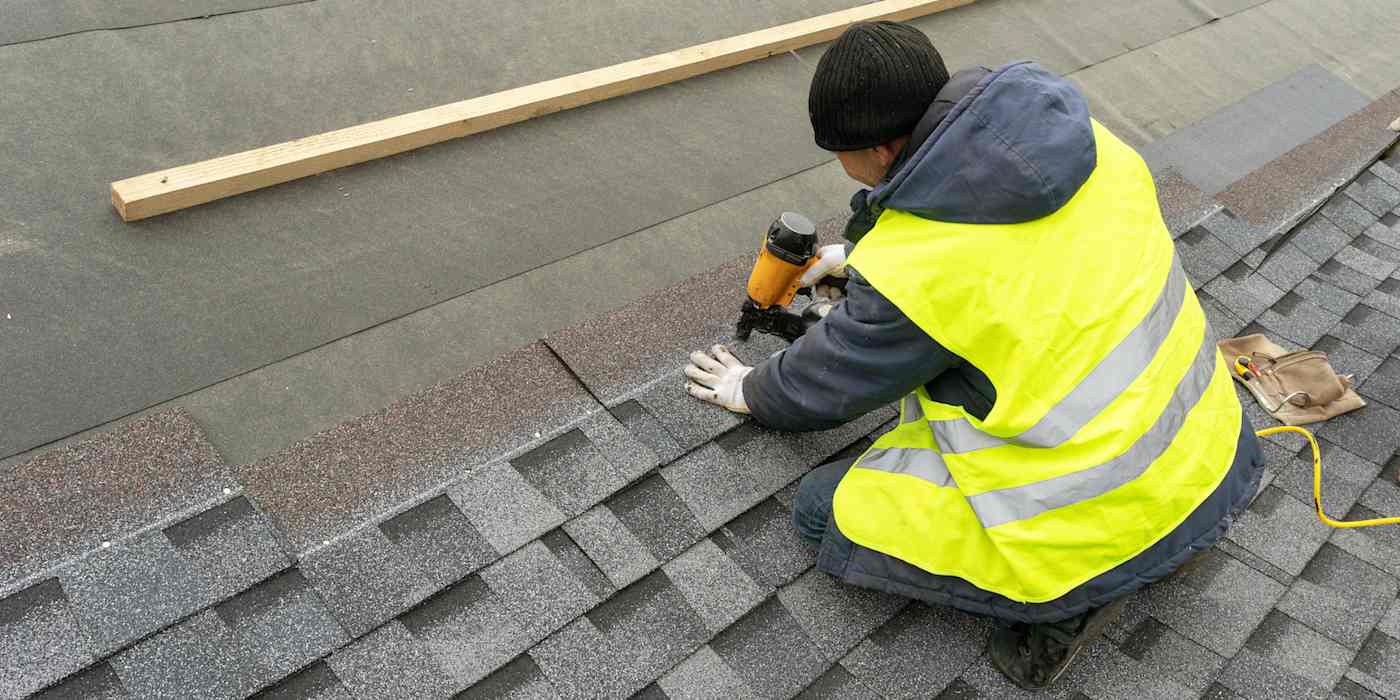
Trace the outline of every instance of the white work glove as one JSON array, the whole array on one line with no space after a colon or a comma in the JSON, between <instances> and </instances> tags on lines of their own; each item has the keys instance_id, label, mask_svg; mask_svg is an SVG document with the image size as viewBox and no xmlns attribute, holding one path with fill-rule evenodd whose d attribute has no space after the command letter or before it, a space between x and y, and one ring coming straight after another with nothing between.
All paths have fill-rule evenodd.
<instances>
[{"instance_id":1,"label":"white work glove","mask_svg":"<svg viewBox=\"0 0 1400 700\"><path fill-rule=\"evenodd\" d=\"M813 301L809 311L819 318L825 318L833 306L843 298L844 292L838 287L821 284L827 277L845 278L846 249L844 244L832 244L819 248L817 262L803 274L799 281L801 287L813 286L812 296Z\"/></svg>"},{"instance_id":2,"label":"white work glove","mask_svg":"<svg viewBox=\"0 0 1400 700\"><path fill-rule=\"evenodd\" d=\"M846 249L844 244L833 244L820 247L817 252L817 261L800 277L799 286L804 287L811 286L828 276L842 278L846 277Z\"/></svg>"},{"instance_id":3,"label":"white work glove","mask_svg":"<svg viewBox=\"0 0 1400 700\"><path fill-rule=\"evenodd\" d=\"M746 414L750 412L743 396L743 379L753 369L745 365L722 345L714 345L709 352L695 351L690 356L690 363L683 372L691 380L686 383L687 393L696 398L717 405L734 412Z\"/></svg>"}]
</instances>

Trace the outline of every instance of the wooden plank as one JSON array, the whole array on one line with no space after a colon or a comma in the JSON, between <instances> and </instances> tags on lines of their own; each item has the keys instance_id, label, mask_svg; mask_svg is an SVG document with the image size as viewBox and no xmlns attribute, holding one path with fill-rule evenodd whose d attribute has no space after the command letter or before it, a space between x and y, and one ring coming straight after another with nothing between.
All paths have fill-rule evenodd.
<instances>
[{"instance_id":1,"label":"wooden plank","mask_svg":"<svg viewBox=\"0 0 1400 700\"><path fill-rule=\"evenodd\" d=\"M885 0L858 7L610 66L372 122L112 182L111 199L123 221L135 221L339 168L482 132L536 117L647 89L835 39L849 24L879 20L903 21L967 5L976 0Z\"/></svg>"}]
</instances>

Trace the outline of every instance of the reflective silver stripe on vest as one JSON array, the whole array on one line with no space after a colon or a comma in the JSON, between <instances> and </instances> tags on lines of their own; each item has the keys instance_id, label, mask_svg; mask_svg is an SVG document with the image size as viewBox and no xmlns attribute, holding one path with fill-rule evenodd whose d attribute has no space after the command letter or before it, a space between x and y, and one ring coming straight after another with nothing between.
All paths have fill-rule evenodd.
<instances>
[{"instance_id":1,"label":"reflective silver stripe on vest","mask_svg":"<svg viewBox=\"0 0 1400 700\"><path fill-rule=\"evenodd\" d=\"M1166 408L1150 428L1124 453L1102 464L1084 470L1021 486L982 493L967 498L983 527L988 528L1033 517L1041 513L1103 495L1139 477L1172 443L1188 415L1202 398L1212 379L1216 368L1216 347L1210 334L1206 333L1204 342L1193 363L1178 384Z\"/></svg>"},{"instance_id":2,"label":"reflective silver stripe on vest","mask_svg":"<svg viewBox=\"0 0 1400 700\"><path fill-rule=\"evenodd\" d=\"M935 450L923 448L871 448L855 465L862 468L910 475L941 487L955 487L956 485L941 456Z\"/></svg>"},{"instance_id":3,"label":"reflective silver stripe on vest","mask_svg":"<svg viewBox=\"0 0 1400 700\"><path fill-rule=\"evenodd\" d=\"M1125 391L1151 362L1169 335L1183 306L1186 292L1186 279L1178 260L1174 255L1166 283L1151 309L1138 325L1067 395L1051 408L1039 422L1019 435L1006 439L985 433L963 418L929 422L944 454L961 454L1012 443L1028 447L1050 448L1063 444Z\"/></svg>"},{"instance_id":4,"label":"reflective silver stripe on vest","mask_svg":"<svg viewBox=\"0 0 1400 700\"><path fill-rule=\"evenodd\" d=\"M917 393L911 392L902 399L902 408L900 418L901 425L923 420L924 416L921 405L916 394Z\"/></svg>"}]
</instances>

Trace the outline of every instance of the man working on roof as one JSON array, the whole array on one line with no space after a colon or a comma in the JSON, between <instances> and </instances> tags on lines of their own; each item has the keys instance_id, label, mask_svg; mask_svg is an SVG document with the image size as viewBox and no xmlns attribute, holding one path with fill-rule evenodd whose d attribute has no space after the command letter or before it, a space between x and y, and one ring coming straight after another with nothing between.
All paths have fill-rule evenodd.
<instances>
[{"instance_id":1,"label":"man working on roof","mask_svg":"<svg viewBox=\"0 0 1400 700\"><path fill-rule=\"evenodd\" d=\"M1220 537L1257 488L1262 456L1160 215L1151 176L1140 156L1092 119L1076 86L1031 62L948 74L939 54L923 34L901 24L853 25L823 55L811 84L809 112L818 146L836 153L848 175L870 188L855 195L845 246L827 246L804 284L829 274L848 276L845 298L790 348L751 370L720 347L691 355L689 392L782 431L826 430L895 400L901 403L900 423L859 458L818 467L801 481L793 517L801 535L821 542L818 567L851 583L952 606L1003 620L988 649L992 662L1023 688L1048 687L1115 615L1125 595L1165 576Z\"/></svg>"}]
</instances>

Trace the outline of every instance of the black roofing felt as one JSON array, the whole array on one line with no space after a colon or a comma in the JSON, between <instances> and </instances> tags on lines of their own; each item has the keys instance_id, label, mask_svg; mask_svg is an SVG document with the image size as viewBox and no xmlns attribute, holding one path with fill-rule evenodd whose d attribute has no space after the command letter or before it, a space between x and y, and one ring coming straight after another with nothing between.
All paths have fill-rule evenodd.
<instances>
[{"instance_id":1,"label":"black roofing felt","mask_svg":"<svg viewBox=\"0 0 1400 700\"><path fill-rule=\"evenodd\" d=\"M38 457L1 482L0 543L0 697L246 697L350 698L517 697L1161 698L1400 697L1400 527L1337 531L1319 524L1311 509L1311 458L1291 436L1264 440L1269 467L1260 494L1219 545L1130 599L1121 620L1089 647L1053 692L1032 696L1014 688L988 663L983 649L991 623L957 612L843 585L813 568L817 547L797 537L790 520L795 481L812 466L862 450L895 416L887 407L833 431L809 435L778 434L685 397L678 371L689 350L728 340L748 261L739 260L318 435L254 464L228 467L183 413L156 415ZM1184 263L1218 335L1261 329L1285 345L1324 349L1371 405L1319 427L1326 466L1325 509L1353 519L1400 512L1400 176L1394 156L1328 199L1306 200L1314 179L1279 197L1300 208L1245 217L1236 208L1257 179L1278 179L1319 146L1310 142L1211 199L1174 172L1159 175L1162 204ZM1334 128L1318 138L1349 153L1382 137ZM752 363L778 347L766 340L735 349ZM1260 428L1273 421L1243 392L1244 409Z\"/></svg>"}]
</instances>

